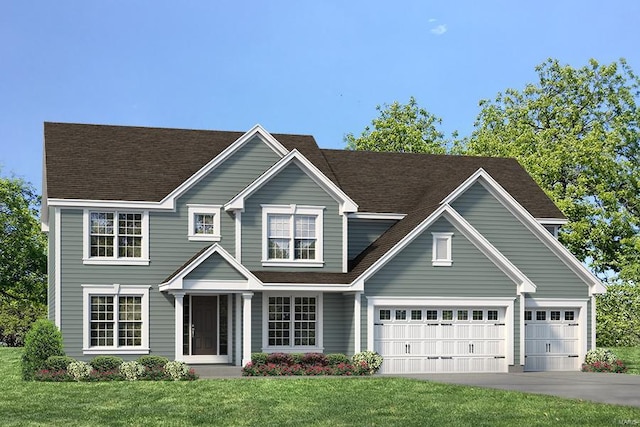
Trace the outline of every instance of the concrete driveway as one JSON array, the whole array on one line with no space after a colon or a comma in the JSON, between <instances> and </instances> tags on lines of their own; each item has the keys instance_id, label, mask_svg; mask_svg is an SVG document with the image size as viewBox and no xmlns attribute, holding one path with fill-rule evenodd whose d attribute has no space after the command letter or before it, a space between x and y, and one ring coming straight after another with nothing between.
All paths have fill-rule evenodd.
<instances>
[{"instance_id":1,"label":"concrete driveway","mask_svg":"<svg viewBox=\"0 0 640 427\"><path fill-rule=\"evenodd\" d=\"M586 400L605 403L640 407L640 375L616 374L606 373L562 372L529 372L523 373L465 374L423 374L405 375L404 377L437 382L534 393Z\"/></svg>"}]
</instances>

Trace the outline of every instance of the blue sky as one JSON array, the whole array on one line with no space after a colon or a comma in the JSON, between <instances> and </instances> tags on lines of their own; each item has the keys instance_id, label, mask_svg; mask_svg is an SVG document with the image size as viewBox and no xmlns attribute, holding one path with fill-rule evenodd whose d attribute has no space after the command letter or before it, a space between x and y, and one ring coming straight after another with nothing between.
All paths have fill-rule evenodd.
<instances>
[{"instance_id":1,"label":"blue sky","mask_svg":"<svg viewBox=\"0 0 640 427\"><path fill-rule=\"evenodd\" d=\"M312 134L323 148L344 148L343 136L350 131L358 135L376 115L375 105L399 101L405 103L414 95L421 106L443 119L443 131L469 134L478 112L478 102L510 87L519 88L536 79L534 67L550 56L575 67L584 66L590 57L607 64L624 56L635 71L640 74L640 2L632 1L435 1L172 1L35 1L1 0L0 11L0 174L20 176L41 188L43 122L50 121L246 131L258 122L271 132Z\"/></svg>"}]
</instances>

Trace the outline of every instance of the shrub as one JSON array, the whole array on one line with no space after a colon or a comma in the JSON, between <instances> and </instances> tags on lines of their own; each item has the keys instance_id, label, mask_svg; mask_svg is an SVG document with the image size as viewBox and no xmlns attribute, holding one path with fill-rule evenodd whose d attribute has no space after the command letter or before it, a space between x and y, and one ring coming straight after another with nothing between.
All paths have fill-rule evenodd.
<instances>
[{"instance_id":1,"label":"shrub","mask_svg":"<svg viewBox=\"0 0 640 427\"><path fill-rule=\"evenodd\" d=\"M303 358L305 357L305 354L301 353L292 353L290 354L291 358L291 364L293 365L300 364L300 366L303 362Z\"/></svg>"},{"instance_id":2,"label":"shrub","mask_svg":"<svg viewBox=\"0 0 640 427\"><path fill-rule=\"evenodd\" d=\"M354 365L362 365L362 363L366 363L370 374L376 373L380 368L382 364L383 360L382 356L375 352L371 351L365 351L356 354L352 357L352 361Z\"/></svg>"},{"instance_id":3,"label":"shrub","mask_svg":"<svg viewBox=\"0 0 640 427\"><path fill-rule=\"evenodd\" d=\"M80 381L84 380L88 378L92 371L92 367L88 363L80 361L75 361L68 365L67 371L76 381Z\"/></svg>"},{"instance_id":4,"label":"shrub","mask_svg":"<svg viewBox=\"0 0 640 427\"><path fill-rule=\"evenodd\" d=\"M588 351L585 358L585 363L590 364L597 362L601 362L612 363L617 362L618 358L614 353L609 350L602 348L597 348Z\"/></svg>"},{"instance_id":5,"label":"shrub","mask_svg":"<svg viewBox=\"0 0 640 427\"><path fill-rule=\"evenodd\" d=\"M75 359L67 356L50 356L46 361L44 367L46 370L53 371L66 371L70 363L75 362Z\"/></svg>"},{"instance_id":6,"label":"shrub","mask_svg":"<svg viewBox=\"0 0 640 427\"><path fill-rule=\"evenodd\" d=\"M328 354L326 357L329 365L332 366L336 366L340 364L348 364L351 362L350 360L346 355L338 353L334 353L336 354Z\"/></svg>"},{"instance_id":7,"label":"shrub","mask_svg":"<svg viewBox=\"0 0 640 427\"><path fill-rule=\"evenodd\" d=\"M251 362L255 365L262 365L267 363L267 360L269 355L266 353L252 353L251 356Z\"/></svg>"},{"instance_id":8,"label":"shrub","mask_svg":"<svg viewBox=\"0 0 640 427\"><path fill-rule=\"evenodd\" d=\"M136 361L148 369L162 369L169 361L169 359L163 356L151 355L146 355L138 358Z\"/></svg>"},{"instance_id":9,"label":"shrub","mask_svg":"<svg viewBox=\"0 0 640 427\"><path fill-rule=\"evenodd\" d=\"M121 357L113 356L103 355L105 356L97 356L91 360L90 364L96 371L100 372L104 372L117 370L124 361Z\"/></svg>"},{"instance_id":10,"label":"shrub","mask_svg":"<svg viewBox=\"0 0 640 427\"><path fill-rule=\"evenodd\" d=\"M279 365L289 365L293 364L293 359L291 355L286 353L272 353L268 355L267 359L267 363L269 363Z\"/></svg>"},{"instance_id":11,"label":"shrub","mask_svg":"<svg viewBox=\"0 0 640 427\"><path fill-rule=\"evenodd\" d=\"M327 358L324 354L320 353L305 353L302 359L302 364L308 366L327 366L328 362Z\"/></svg>"},{"instance_id":12,"label":"shrub","mask_svg":"<svg viewBox=\"0 0 640 427\"><path fill-rule=\"evenodd\" d=\"M67 382L75 380L68 372L67 370L53 370L43 369L35 372L34 378L36 381L51 382Z\"/></svg>"},{"instance_id":13,"label":"shrub","mask_svg":"<svg viewBox=\"0 0 640 427\"><path fill-rule=\"evenodd\" d=\"M25 338L25 345L22 358L22 375L25 380L29 380L34 379L34 374L39 370L43 369L47 359L51 356L64 356L62 336L57 327L49 320L42 319L35 322Z\"/></svg>"},{"instance_id":14,"label":"shrub","mask_svg":"<svg viewBox=\"0 0 640 427\"><path fill-rule=\"evenodd\" d=\"M184 362L176 361L170 361L172 362L167 362L164 368L165 370L174 381L177 381L185 378L189 371L188 366Z\"/></svg>"},{"instance_id":15,"label":"shrub","mask_svg":"<svg viewBox=\"0 0 640 427\"><path fill-rule=\"evenodd\" d=\"M597 361L590 364L586 363L582 365L582 372L600 372L621 373L625 373L627 370L627 368L621 360L617 360L612 363Z\"/></svg>"},{"instance_id":16,"label":"shrub","mask_svg":"<svg viewBox=\"0 0 640 427\"><path fill-rule=\"evenodd\" d=\"M130 381L137 380L145 371L145 367L136 361L131 361L129 362L123 362L120 366L120 372L124 377L126 379Z\"/></svg>"}]
</instances>

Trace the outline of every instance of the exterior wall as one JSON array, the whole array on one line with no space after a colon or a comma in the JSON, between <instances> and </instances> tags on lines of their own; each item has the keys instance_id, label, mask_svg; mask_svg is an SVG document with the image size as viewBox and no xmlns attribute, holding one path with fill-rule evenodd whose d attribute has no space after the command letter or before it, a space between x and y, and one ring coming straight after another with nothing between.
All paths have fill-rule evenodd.
<instances>
[{"instance_id":1,"label":"exterior wall","mask_svg":"<svg viewBox=\"0 0 640 427\"><path fill-rule=\"evenodd\" d=\"M324 354L334 353L353 354L353 296L334 293L324 293L323 298L323 334Z\"/></svg>"},{"instance_id":2,"label":"exterior wall","mask_svg":"<svg viewBox=\"0 0 640 427\"><path fill-rule=\"evenodd\" d=\"M361 219L352 218L348 220L348 259L351 260L355 258L365 249L382 235L382 234L398 221L396 220L383 220Z\"/></svg>"},{"instance_id":3,"label":"exterior wall","mask_svg":"<svg viewBox=\"0 0 640 427\"><path fill-rule=\"evenodd\" d=\"M272 179L245 201L245 210L242 214L242 263L250 270L263 270L271 268L262 266L262 204L325 206L323 230L323 251L324 267L293 267L287 268L277 267L277 271L289 271L342 272L342 218L338 211L339 207L337 202L311 179L296 164L290 164Z\"/></svg>"},{"instance_id":4,"label":"exterior wall","mask_svg":"<svg viewBox=\"0 0 640 427\"><path fill-rule=\"evenodd\" d=\"M251 352L262 352L262 316L263 294L260 292L255 292L252 298L252 303L251 310L252 308L251 329L252 327L251 336Z\"/></svg>"},{"instance_id":5,"label":"exterior wall","mask_svg":"<svg viewBox=\"0 0 640 427\"><path fill-rule=\"evenodd\" d=\"M537 285L537 291L530 296L537 298L588 298L588 286L582 281L552 252L479 183L476 183L457 199L452 206L503 254L531 280Z\"/></svg>"},{"instance_id":6,"label":"exterior wall","mask_svg":"<svg viewBox=\"0 0 640 427\"><path fill-rule=\"evenodd\" d=\"M247 279L243 276L221 256L218 254L214 254L204 261L195 269L186 276L185 280L245 280Z\"/></svg>"}]
</instances>

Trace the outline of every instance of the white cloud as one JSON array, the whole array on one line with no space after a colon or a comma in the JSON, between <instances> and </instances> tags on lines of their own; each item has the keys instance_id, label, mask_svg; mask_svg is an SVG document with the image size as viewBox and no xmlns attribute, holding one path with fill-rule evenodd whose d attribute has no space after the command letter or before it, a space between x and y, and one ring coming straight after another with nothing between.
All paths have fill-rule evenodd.
<instances>
[{"instance_id":1,"label":"white cloud","mask_svg":"<svg viewBox=\"0 0 640 427\"><path fill-rule=\"evenodd\" d=\"M430 32L435 35L439 36L443 34L447 31L447 29L446 25L442 24L431 29Z\"/></svg>"},{"instance_id":2,"label":"white cloud","mask_svg":"<svg viewBox=\"0 0 640 427\"><path fill-rule=\"evenodd\" d=\"M427 21L430 23L436 22L436 19L435 18L431 18Z\"/></svg>"}]
</instances>

